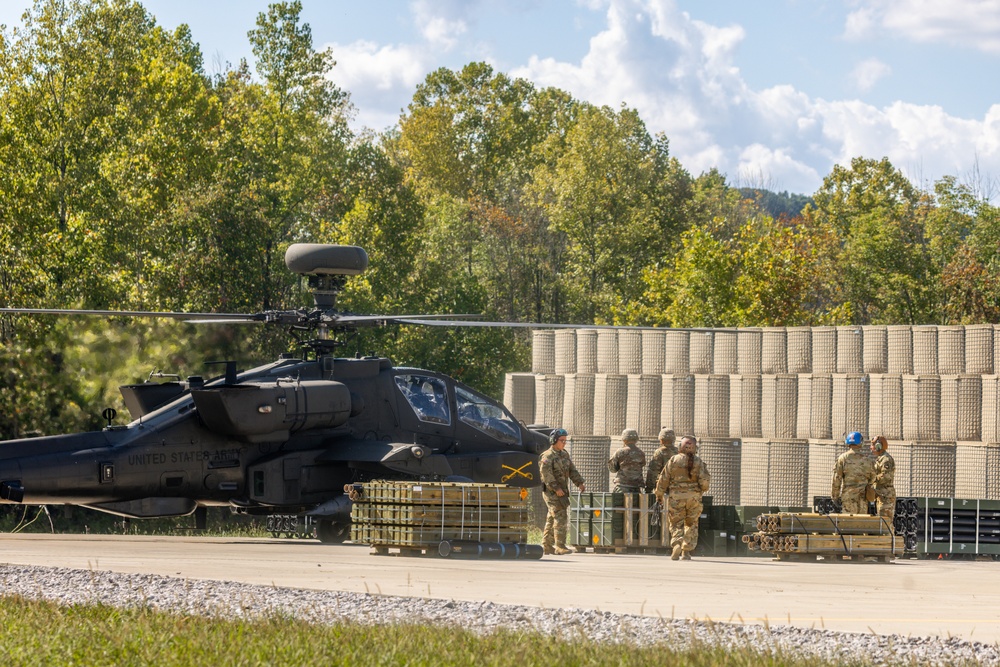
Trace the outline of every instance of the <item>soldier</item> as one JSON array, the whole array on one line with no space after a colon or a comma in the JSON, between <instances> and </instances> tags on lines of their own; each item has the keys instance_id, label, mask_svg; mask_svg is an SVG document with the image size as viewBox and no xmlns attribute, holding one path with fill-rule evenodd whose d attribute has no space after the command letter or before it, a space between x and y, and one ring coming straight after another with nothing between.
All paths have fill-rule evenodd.
<instances>
[{"instance_id":1,"label":"soldier","mask_svg":"<svg viewBox=\"0 0 1000 667\"><path fill-rule=\"evenodd\" d=\"M699 518L703 508L702 496L709 489L710 475L703 461L697 455L697 442L693 436L684 436L681 440L678 454L670 458L659 477L655 491L657 501L662 503L665 493L668 498L668 514L671 534L672 560L691 560L691 552L697 547Z\"/></svg>"},{"instance_id":2,"label":"soldier","mask_svg":"<svg viewBox=\"0 0 1000 667\"><path fill-rule=\"evenodd\" d=\"M879 435L871 439L871 453L875 456L874 471L874 488L877 504L877 514L885 519L891 531L893 526L896 499L896 493L894 487L894 472L895 466L894 459L887 452L888 443L884 436Z\"/></svg>"},{"instance_id":3,"label":"soldier","mask_svg":"<svg viewBox=\"0 0 1000 667\"><path fill-rule=\"evenodd\" d=\"M607 463L609 471L616 473L614 492L619 493L638 493L643 487L643 472L646 462L645 454L637 445L639 437L636 429L625 429L622 433L622 447L614 453Z\"/></svg>"},{"instance_id":4,"label":"soldier","mask_svg":"<svg viewBox=\"0 0 1000 667\"><path fill-rule=\"evenodd\" d=\"M566 544L568 526L569 488L569 481L573 482L581 492L585 491L584 480L575 467L568 453L564 451L568 436L566 429L556 428L550 435L550 447L541 454L539 462L542 481L543 496L548 510L543 535L543 553L559 555L574 553Z\"/></svg>"},{"instance_id":5,"label":"soldier","mask_svg":"<svg viewBox=\"0 0 1000 667\"><path fill-rule=\"evenodd\" d=\"M645 484L645 489L647 493L653 493L660 474L666 463L670 458L678 453L675 444L675 435L673 430L663 427L659 434L659 439L660 445L651 457L646 475Z\"/></svg>"},{"instance_id":6,"label":"soldier","mask_svg":"<svg viewBox=\"0 0 1000 667\"><path fill-rule=\"evenodd\" d=\"M839 456L834 466L831 496L834 501L842 501L842 513L857 514L868 514L868 509L865 494L866 487L873 484L875 475L873 464L870 458L865 456L860 450L863 438L860 432L851 432L845 438L845 442L851 449Z\"/></svg>"}]
</instances>

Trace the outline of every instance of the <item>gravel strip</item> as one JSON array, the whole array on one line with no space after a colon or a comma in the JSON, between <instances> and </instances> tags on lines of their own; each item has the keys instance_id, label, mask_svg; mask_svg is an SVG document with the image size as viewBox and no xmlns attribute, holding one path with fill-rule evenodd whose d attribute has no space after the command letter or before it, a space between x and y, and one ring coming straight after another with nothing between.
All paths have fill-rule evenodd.
<instances>
[{"instance_id":1,"label":"gravel strip","mask_svg":"<svg viewBox=\"0 0 1000 667\"><path fill-rule=\"evenodd\" d=\"M963 662L1000 667L1000 647L953 638L917 637L848 633L783 626L725 623L710 623L575 609L546 609L524 606L272 587L231 582L198 580L151 575L131 575L100 571L0 564L0 589L5 594L69 605L99 603L122 607L150 608L195 615L247 618L276 615L300 618L315 623L356 622L360 623L427 622L486 633L501 628L517 631L536 631L570 639L585 636L598 642L626 642L641 646L667 642L677 648L697 643L823 658L831 661L864 660L876 665L916 664L945 666Z\"/></svg>"}]
</instances>

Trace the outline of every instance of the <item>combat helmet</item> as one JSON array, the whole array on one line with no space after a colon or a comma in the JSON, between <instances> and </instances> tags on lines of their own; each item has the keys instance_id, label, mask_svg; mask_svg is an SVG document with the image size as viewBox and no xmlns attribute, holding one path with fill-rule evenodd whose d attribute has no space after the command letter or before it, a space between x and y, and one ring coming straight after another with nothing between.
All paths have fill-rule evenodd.
<instances>
[{"instance_id":1,"label":"combat helmet","mask_svg":"<svg viewBox=\"0 0 1000 667\"><path fill-rule=\"evenodd\" d=\"M638 442L639 438L638 433L636 429L630 429L626 428L628 429L623 430L621 437L623 442L628 443L633 443Z\"/></svg>"},{"instance_id":2,"label":"combat helmet","mask_svg":"<svg viewBox=\"0 0 1000 667\"><path fill-rule=\"evenodd\" d=\"M863 441L863 437L861 433L857 431L852 431L846 435L845 439L845 443L849 446L857 446L861 445Z\"/></svg>"}]
</instances>

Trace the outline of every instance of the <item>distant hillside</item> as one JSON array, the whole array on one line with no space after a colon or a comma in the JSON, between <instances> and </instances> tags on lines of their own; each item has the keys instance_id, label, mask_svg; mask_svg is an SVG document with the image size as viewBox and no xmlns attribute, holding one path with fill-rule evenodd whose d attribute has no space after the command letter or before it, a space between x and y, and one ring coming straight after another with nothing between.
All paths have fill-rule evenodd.
<instances>
[{"instance_id":1,"label":"distant hillside","mask_svg":"<svg viewBox=\"0 0 1000 667\"><path fill-rule=\"evenodd\" d=\"M739 188L739 192L745 197L757 200L762 209L774 218L777 219L783 216L791 218L799 215L806 204L813 204L813 199L809 196L798 194L791 194L786 191L778 193L756 188Z\"/></svg>"}]
</instances>

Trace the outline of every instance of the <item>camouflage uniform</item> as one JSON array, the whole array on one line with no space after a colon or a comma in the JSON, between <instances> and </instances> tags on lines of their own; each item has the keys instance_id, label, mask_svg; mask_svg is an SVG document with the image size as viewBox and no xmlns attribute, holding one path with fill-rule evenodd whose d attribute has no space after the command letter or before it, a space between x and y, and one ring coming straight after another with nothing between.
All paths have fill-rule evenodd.
<instances>
[{"instance_id":1,"label":"camouflage uniform","mask_svg":"<svg viewBox=\"0 0 1000 667\"><path fill-rule=\"evenodd\" d=\"M642 491L643 481L643 472L646 462L645 453L637 447L636 442L623 442L622 447L615 452L607 463L609 471L616 473L614 492L623 493L636 493Z\"/></svg>"},{"instance_id":2,"label":"camouflage uniform","mask_svg":"<svg viewBox=\"0 0 1000 667\"><path fill-rule=\"evenodd\" d=\"M543 549L550 549L554 546L560 549L566 549L566 539L568 528L568 509L570 502L569 481L578 486L584 484L584 480L573 464L568 452L550 447L541 454L539 464L543 486L543 496L548 510L543 535ZM560 488L565 494L560 497L556 492Z\"/></svg>"},{"instance_id":3,"label":"camouflage uniform","mask_svg":"<svg viewBox=\"0 0 1000 667\"><path fill-rule=\"evenodd\" d=\"M868 504L865 498L865 489L874 482L875 474L873 463L870 457L865 456L856 448L852 448L839 456L834 466L831 495L834 501L841 500L843 512L853 514L868 514Z\"/></svg>"},{"instance_id":4,"label":"camouflage uniform","mask_svg":"<svg viewBox=\"0 0 1000 667\"><path fill-rule=\"evenodd\" d=\"M874 485L876 496L878 515L885 518L891 528L893 524L896 501L896 493L894 487L894 474L895 466L894 459L884 450L875 460L874 467Z\"/></svg>"},{"instance_id":5,"label":"camouflage uniform","mask_svg":"<svg viewBox=\"0 0 1000 667\"><path fill-rule=\"evenodd\" d=\"M662 502L664 494L668 495L668 512L671 536L671 545L676 554L678 546L687 555L697 547L699 517L703 510L702 496L709 488L710 476L704 463L697 455L680 453L670 458L660 475L656 486L655 493L658 501ZM690 476L688 470L688 456L693 457Z\"/></svg>"},{"instance_id":6,"label":"camouflage uniform","mask_svg":"<svg viewBox=\"0 0 1000 667\"><path fill-rule=\"evenodd\" d=\"M655 490L658 478L664 467L669 459L678 453L676 447L672 444L665 444L661 443L651 457L646 475L645 484L647 492L651 493Z\"/></svg>"}]
</instances>

